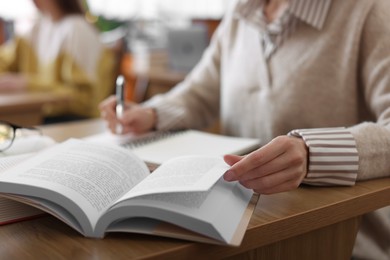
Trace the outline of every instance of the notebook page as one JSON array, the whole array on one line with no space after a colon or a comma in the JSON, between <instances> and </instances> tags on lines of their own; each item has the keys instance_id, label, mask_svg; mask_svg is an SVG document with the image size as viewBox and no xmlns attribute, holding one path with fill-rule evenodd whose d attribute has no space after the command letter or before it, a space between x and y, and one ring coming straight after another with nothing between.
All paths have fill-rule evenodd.
<instances>
[{"instance_id":1,"label":"notebook page","mask_svg":"<svg viewBox=\"0 0 390 260\"><path fill-rule=\"evenodd\" d=\"M243 154L254 149L259 146L259 140L255 139L232 137L219 135L193 130L188 130L160 139L158 139L152 142L132 148L133 152L144 161L157 164L161 164L173 158L181 156L192 155L215 156L230 154Z\"/></svg>"},{"instance_id":2,"label":"notebook page","mask_svg":"<svg viewBox=\"0 0 390 260\"><path fill-rule=\"evenodd\" d=\"M120 136L109 133L104 133L91 136L84 139L90 141L112 143L124 146L130 149L140 158L144 161L155 164L161 164L175 157L191 155L218 156L228 154L244 154L259 147L260 140L252 138L245 138L226 136L195 130L187 130L176 132L157 132L139 136L129 135Z\"/></svg>"}]
</instances>

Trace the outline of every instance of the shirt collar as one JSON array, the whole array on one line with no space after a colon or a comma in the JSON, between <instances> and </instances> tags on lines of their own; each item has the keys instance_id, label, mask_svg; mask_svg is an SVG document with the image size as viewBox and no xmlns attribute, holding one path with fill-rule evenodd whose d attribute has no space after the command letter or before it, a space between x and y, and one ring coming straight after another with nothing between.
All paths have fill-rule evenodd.
<instances>
[{"instance_id":1,"label":"shirt collar","mask_svg":"<svg viewBox=\"0 0 390 260\"><path fill-rule=\"evenodd\" d=\"M333 0L290 0L290 5L288 11L292 13L296 17L304 22L317 29L320 30L322 29L325 23L332 1ZM265 4L265 0L239 0L236 10L236 14L241 17L247 17L253 15L257 12L262 9Z\"/></svg>"},{"instance_id":2,"label":"shirt collar","mask_svg":"<svg viewBox=\"0 0 390 260\"><path fill-rule=\"evenodd\" d=\"M301 20L319 30L321 30L323 27L331 5L332 0L291 0L289 9L292 14ZM263 1L265 0L260 0Z\"/></svg>"}]
</instances>

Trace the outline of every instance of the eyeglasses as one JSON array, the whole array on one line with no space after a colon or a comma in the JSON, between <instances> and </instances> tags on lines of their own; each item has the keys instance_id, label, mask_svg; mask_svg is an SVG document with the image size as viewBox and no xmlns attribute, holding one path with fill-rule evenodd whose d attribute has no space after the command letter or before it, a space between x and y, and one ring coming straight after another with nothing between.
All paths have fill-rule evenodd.
<instances>
[{"instance_id":1,"label":"eyeglasses","mask_svg":"<svg viewBox=\"0 0 390 260\"><path fill-rule=\"evenodd\" d=\"M29 136L32 135L40 135L42 134L40 129L33 127L25 127L17 125L4 121L0 121L0 153L5 151L11 147L17 137Z\"/></svg>"}]
</instances>

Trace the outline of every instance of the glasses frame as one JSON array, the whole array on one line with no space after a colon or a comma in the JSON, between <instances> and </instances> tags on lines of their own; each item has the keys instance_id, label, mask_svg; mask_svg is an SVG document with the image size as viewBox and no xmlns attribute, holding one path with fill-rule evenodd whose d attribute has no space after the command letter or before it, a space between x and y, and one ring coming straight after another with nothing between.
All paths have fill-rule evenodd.
<instances>
[{"instance_id":1,"label":"glasses frame","mask_svg":"<svg viewBox=\"0 0 390 260\"><path fill-rule=\"evenodd\" d=\"M0 120L0 124L2 124L10 126L12 128L13 134L12 139L10 139L10 142L8 146L2 149L0 149L0 153L1 153L9 149L12 145L13 144L16 137L16 131L19 129L26 129L36 131L38 131L39 134L42 135L42 133L41 129L35 127L27 126L22 126L8 122L9 121Z\"/></svg>"}]
</instances>

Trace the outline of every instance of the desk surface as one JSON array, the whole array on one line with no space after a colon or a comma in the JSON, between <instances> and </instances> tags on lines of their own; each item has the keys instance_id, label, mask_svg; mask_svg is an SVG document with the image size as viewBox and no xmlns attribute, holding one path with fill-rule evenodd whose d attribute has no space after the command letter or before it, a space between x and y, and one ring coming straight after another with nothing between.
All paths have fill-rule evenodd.
<instances>
[{"instance_id":1,"label":"desk surface","mask_svg":"<svg viewBox=\"0 0 390 260\"><path fill-rule=\"evenodd\" d=\"M115 234L108 234L106 238L101 240L85 238L58 220L50 216L0 227L0 240L8 242L0 244L0 255L5 258L19 259L26 258L87 259L118 259L141 258L175 259L202 258L206 259L239 256L247 252L264 248L261 254L262 259L275 259L275 255L282 259L313 259L311 253L317 255L316 259L330 259L344 250L344 259L348 259L356 233L349 230L357 230L359 221L348 221L368 212L390 204L390 178L361 182L353 187L302 187L293 191L272 195L262 195L255 210L241 247L225 247L143 235L121 233ZM80 137L95 133L105 130L105 124L99 120L91 120L83 122L71 123L60 126L54 125L43 127L44 133L52 136L60 142L70 136ZM325 230L334 225L346 235L337 240L340 235L335 235ZM306 239L304 235L313 233L315 237ZM259 251L251 256L260 257ZM322 250L327 253L322 255L317 250ZM327 239L324 243L318 239ZM287 241L290 246L285 249Z\"/></svg>"},{"instance_id":2,"label":"desk surface","mask_svg":"<svg viewBox=\"0 0 390 260\"><path fill-rule=\"evenodd\" d=\"M34 125L41 124L43 120L43 106L47 104L63 104L69 101L69 97L65 95L47 92L42 93L38 92L20 92L16 93L0 93L0 119L23 125Z\"/></svg>"}]
</instances>

